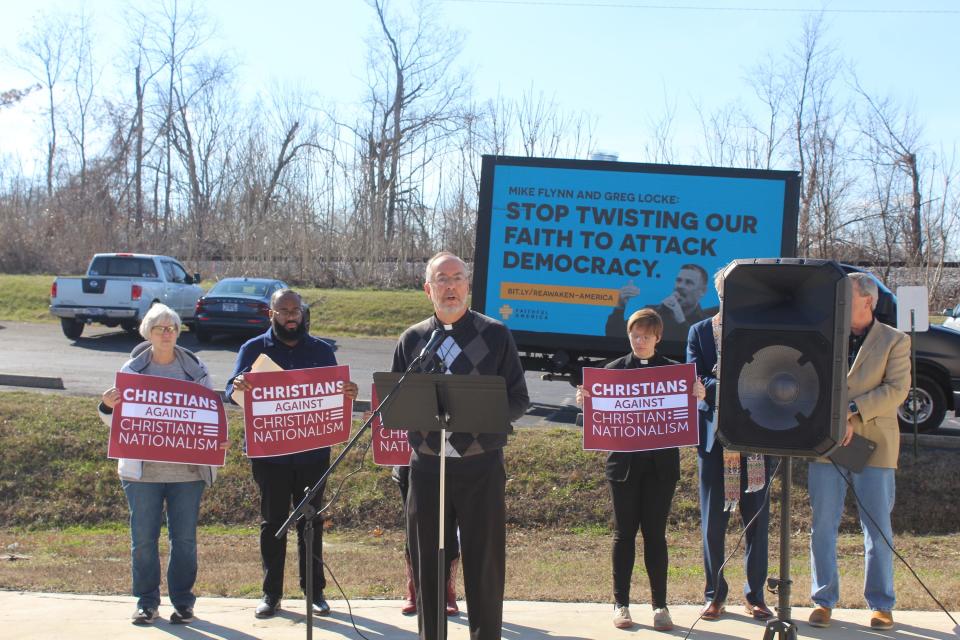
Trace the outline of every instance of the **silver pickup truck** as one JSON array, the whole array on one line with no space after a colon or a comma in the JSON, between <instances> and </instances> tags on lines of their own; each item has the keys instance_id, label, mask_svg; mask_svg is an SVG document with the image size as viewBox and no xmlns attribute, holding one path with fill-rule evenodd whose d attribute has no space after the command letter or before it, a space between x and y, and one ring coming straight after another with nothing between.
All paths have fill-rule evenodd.
<instances>
[{"instance_id":1,"label":"silver pickup truck","mask_svg":"<svg viewBox=\"0 0 960 640\"><path fill-rule=\"evenodd\" d=\"M190 275L176 259L166 256L125 253L95 254L84 277L59 277L52 283L50 313L60 318L64 335L72 340L81 337L85 324L98 322L110 327L120 326L128 332L135 333L146 311L156 302L164 303L178 313L184 323L189 325L194 320L196 301L205 293L198 285L200 274Z\"/></svg>"}]
</instances>

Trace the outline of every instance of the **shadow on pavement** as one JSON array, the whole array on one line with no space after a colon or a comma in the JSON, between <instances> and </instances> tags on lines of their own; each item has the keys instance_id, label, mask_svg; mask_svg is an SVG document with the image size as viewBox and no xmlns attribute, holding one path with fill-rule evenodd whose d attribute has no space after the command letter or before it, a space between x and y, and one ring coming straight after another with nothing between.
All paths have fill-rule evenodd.
<instances>
[{"instance_id":1,"label":"shadow on pavement","mask_svg":"<svg viewBox=\"0 0 960 640\"><path fill-rule=\"evenodd\" d=\"M395 637L395 634L408 634L408 630L371 618L355 614L351 615L348 611L333 611L329 616L313 616L314 628L322 628L327 632L341 632L344 636L355 637L354 625L363 630L384 637ZM307 615L284 609L278 611L277 616L301 624L305 624ZM331 626L332 621L337 623L336 627Z\"/></svg>"}]
</instances>

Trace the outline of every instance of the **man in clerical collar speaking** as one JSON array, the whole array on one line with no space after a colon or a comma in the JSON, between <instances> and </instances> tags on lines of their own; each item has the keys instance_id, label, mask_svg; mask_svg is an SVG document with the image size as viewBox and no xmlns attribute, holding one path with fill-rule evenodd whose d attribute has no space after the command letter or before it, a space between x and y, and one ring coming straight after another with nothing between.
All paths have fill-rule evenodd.
<instances>
[{"instance_id":1,"label":"man in clerical collar speaking","mask_svg":"<svg viewBox=\"0 0 960 640\"><path fill-rule=\"evenodd\" d=\"M501 636L505 572L505 476L503 450L507 437L505 433L468 433L448 432L446 442L440 442L440 432L410 431L410 484L406 507L407 535L417 593L418 628L421 640L438 639L437 618L437 565L439 502L439 455L444 446L446 458L446 530L459 526L461 559L471 640L498 640ZM393 372L404 372L425 346L436 329L446 334L426 370L456 375L500 375L506 380L510 421L522 416L530 404L523 369L512 335L504 324L468 308L470 273L464 261L450 252L439 252L426 263L424 291L433 303L434 315L407 329L400 338L393 357Z\"/></svg>"}]
</instances>

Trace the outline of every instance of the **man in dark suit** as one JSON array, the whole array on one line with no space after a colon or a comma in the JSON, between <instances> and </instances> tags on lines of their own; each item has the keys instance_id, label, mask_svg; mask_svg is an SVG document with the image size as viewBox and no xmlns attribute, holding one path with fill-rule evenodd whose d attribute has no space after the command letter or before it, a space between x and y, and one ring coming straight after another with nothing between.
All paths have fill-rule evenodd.
<instances>
[{"instance_id":1,"label":"man in dark suit","mask_svg":"<svg viewBox=\"0 0 960 640\"><path fill-rule=\"evenodd\" d=\"M706 389L706 398L699 403L699 424L698 467L701 520L704 560L706 605L702 613L702 619L711 621L719 619L725 612L728 587L720 569L725 557L725 535L730 512L725 509L724 476L724 448L716 438L716 405L718 350L721 317L717 314L696 323L690 327L687 344L687 361L696 364L697 374ZM764 602L764 588L768 570L769 495L765 490L746 492L747 480L746 465L741 464L740 513L744 524L756 519L746 532L746 580L745 590L747 614L762 621L773 615ZM722 271L715 275L714 282L718 295L722 298ZM766 482L769 482L771 467L770 460L764 457Z\"/></svg>"}]
</instances>

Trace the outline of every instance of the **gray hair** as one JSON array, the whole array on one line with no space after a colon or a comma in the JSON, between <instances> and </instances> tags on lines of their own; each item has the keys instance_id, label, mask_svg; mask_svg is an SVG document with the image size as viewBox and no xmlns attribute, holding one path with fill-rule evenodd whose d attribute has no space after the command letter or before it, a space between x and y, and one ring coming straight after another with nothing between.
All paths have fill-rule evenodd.
<instances>
[{"instance_id":1,"label":"gray hair","mask_svg":"<svg viewBox=\"0 0 960 640\"><path fill-rule=\"evenodd\" d=\"M848 273L848 277L852 282L858 295L871 298L871 309L875 310L878 302L879 294L879 288L876 281L871 274L861 272Z\"/></svg>"},{"instance_id":2,"label":"gray hair","mask_svg":"<svg viewBox=\"0 0 960 640\"><path fill-rule=\"evenodd\" d=\"M724 265L714 273L713 282L718 298L722 299L723 295L723 288L724 276L725 270L728 265Z\"/></svg>"},{"instance_id":3,"label":"gray hair","mask_svg":"<svg viewBox=\"0 0 960 640\"><path fill-rule=\"evenodd\" d=\"M470 270L464 260L452 252L444 250L437 253L427 261L425 269L425 282L431 282L435 263L442 259L449 257L452 257L459 261L463 264L465 275L469 278L470 274Z\"/></svg>"},{"instance_id":4,"label":"gray hair","mask_svg":"<svg viewBox=\"0 0 960 640\"><path fill-rule=\"evenodd\" d=\"M145 339L149 339L153 327L165 320L169 321L176 327L178 336L181 330L182 324L179 315L172 309L166 305L161 303L155 303L150 308L145 315L140 323L139 330L140 335Z\"/></svg>"}]
</instances>

